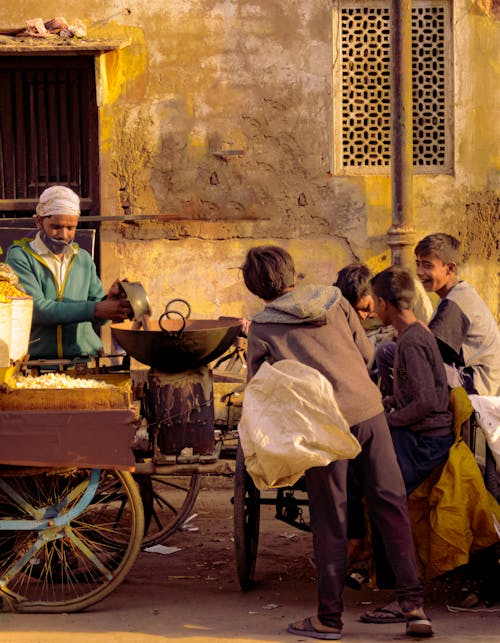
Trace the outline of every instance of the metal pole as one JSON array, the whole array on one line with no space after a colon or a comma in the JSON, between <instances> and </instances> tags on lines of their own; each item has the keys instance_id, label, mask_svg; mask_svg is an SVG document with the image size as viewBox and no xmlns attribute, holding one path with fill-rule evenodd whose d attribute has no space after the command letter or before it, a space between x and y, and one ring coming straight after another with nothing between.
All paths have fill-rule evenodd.
<instances>
[{"instance_id":1,"label":"metal pole","mask_svg":"<svg viewBox=\"0 0 500 643\"><path fill-rule=\"evenodd\" d=\"M387 241L391 249L393 265L413 266L413 247L415 243L415 236L413 210L413 166L412 97L412 58L411 43L412 39L411 0L391 0L390 26L391 38L391 66L392 70L391 85L392 129L391 166L392 200L392 224L387 233Z\"/></svg>"}]
</instances>

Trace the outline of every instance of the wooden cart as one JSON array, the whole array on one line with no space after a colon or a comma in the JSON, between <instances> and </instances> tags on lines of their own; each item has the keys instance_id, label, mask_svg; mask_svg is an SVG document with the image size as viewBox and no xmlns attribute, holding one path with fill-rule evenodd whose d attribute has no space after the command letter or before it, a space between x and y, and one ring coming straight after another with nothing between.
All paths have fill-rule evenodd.
<instances>
[{"instance_id":1,"label":"wooden cart","mask_svg":"<svg viewBox=\"0 0 500 643\"><path fill-rule=\"evenodd\" d=\"M130 373L101 376L118 379L113 389L17 390L0 393L0 592L5 609L26 612L73 612L90 607L105 597L121 583L134 563L141 547L161 542L181 524L193 506L203 474L233 474L234 467L220 457L220 443L216 440L212 415L205 418L204 436L211 434L210 442L186 456L182 451L186 422L182 421L181 441L174 416L149 418L147 448L140 447L135 438L142 416L133 408L129 390L118 382L125 378L130 385ZM200 360L215 359L229 347L239 332L239 324L232 322L223 333L224 341L220 341ZM200 363L202 378L213 373ZM191 391L194 371L187 371ZM208 393L207 407L213 404L213 394ZM192 440L184 444L192 451ZM176 449L169 453L170 441ZM198 393L204 399L207 390Z\"/></svg>"},{"instance_id":2,"label":"wooden cart","mask_svg":"<svg viewBox=\"0 0 500 643\"><path fill-rule=\"evenodd\" d=\"M28 407L0 410L0 594L4 609L26 612L67 612L83 610L101 600L120 584L132 566L140 550L144 529L144 513L140 493L131 473L135 466L135 460L130 446L134 432L135 413L128 408L62 408L57 403L63 391L43 391L46 405L45 410L29 408L38 391L25 390L16 395L16 405ZM0 393L4 407L9 393Z\"/></svg>"}]
</instances>

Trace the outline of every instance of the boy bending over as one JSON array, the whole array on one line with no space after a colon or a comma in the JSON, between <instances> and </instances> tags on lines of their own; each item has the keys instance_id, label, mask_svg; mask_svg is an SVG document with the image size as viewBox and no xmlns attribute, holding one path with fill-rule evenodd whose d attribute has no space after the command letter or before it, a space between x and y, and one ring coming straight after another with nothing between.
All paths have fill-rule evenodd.
<instances>
[{"instance_id":1,"label":"boy bending over","mask_svg":"<svg viewBox=\"0 0 500 643\"><path fill-rule=\"evenodd\" d=\"M406 621L406 633L410 636L432 636L432 627L423 610L423 589L419 582L406 499L406 491L392 443L378 389L370 379L366 366L373 353L373 348L362 328L358 316L336 287L307 285L296 288L296 274L293 259L286 250L276 246L260 246L250 250L242 267L244 280L248 289L266 302L265 309L254 317L248 334L248 378L252 377L264 361L271 363L284 359L293 359L317 369L330 381L339 407L363 449L353 462L366 499L371 520L381 533L385 550L396 578L396 594ZM341 639L343 605L342 598L347 561L346 496L347 460L309 469L305 474L318 580L318 607L317 614L289 625L288 631L295 635L327 640Z\"/></svg>"},{"instance_id":2,"label":"boy bending over","mask_svg":"<svg viewBox=\"0 0 500 643\"><path fill-rule=\"evenodd\" d=\"M392 326L386 325L380 328L380 323L374 311L370 280L373 275L366 264L356 263L345 265L338 273L337 280L333 285L339 287L342 293L357 312L370 339L376 348L375 360L377 365L373 370L373 377L380 380L380 389L384 395L392 394L392 372L395 350L395 331ZM416 317L427 325L433 313L433 306L421 282L415 282L415 294L413 308Z\"/></svg>"},{"instance_id":3,"label":"boy bending over","mask_svg":"<svg viewBox=\"0 0 500 643\"><path fill-rule=\"evenodd\" d=\"M394 362L393 396L384 398L383 402L395 449L405 483L407 495L416 489L435 467L445 462L454 439L452 431L453 416L449 408L449 393L445 370L435 337L417 319L412 309L415 292L414 280L408 270L397 267L391 267L379 273L371 279L375 312L384 324L391 324L398 332Z\"/></svg>"}]
</instances>

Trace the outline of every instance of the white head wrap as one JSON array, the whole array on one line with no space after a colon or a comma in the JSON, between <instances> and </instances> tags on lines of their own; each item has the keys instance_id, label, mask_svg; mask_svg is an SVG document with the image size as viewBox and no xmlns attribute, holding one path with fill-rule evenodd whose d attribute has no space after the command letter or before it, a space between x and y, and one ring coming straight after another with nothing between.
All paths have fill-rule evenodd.
<instances>
[{"instance_id":1,"label":"white head wrap","mask_svg":"<svg viewBox=\"0 0 500 643\"><path fill-rule=\"evenodd\" d=\"M80 216L80 200L77 194L67 187L63 186L52 186L43 191L39 198L39 202L36 208L36 214L42 217L56 215L69 215Z\"/></svg>"}]
</instances>

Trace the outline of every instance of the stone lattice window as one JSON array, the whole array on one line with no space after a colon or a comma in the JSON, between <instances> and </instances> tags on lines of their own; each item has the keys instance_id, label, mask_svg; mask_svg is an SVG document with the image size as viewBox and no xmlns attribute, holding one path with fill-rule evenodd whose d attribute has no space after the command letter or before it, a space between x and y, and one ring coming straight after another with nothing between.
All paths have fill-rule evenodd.
<instances>
[{"instance_id":1,"label":"stone lattice window","mask_svg":"<svg viewBox=\"0 0 500 643\"><path fill-rule=\"evenodd\" d=\"M335 172L341 174L364 174L385 173L389 171L391 151L390 68L390 2L386 0L339 0L334 10L335 49L334 56L334 88ZM419 173L443 173L452 171L452 97L451 12L448 0L414 0L412 10L413 121L413 150L415 171Z\"/></svg>"}]
</instances>

